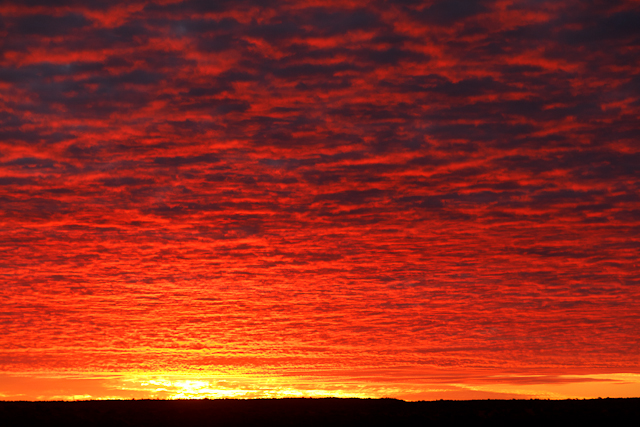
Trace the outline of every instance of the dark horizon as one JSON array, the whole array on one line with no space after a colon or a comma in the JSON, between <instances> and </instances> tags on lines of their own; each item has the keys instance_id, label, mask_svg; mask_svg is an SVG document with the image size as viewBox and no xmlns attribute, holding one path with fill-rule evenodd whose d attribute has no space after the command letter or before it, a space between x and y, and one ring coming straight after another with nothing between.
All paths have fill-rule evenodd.
<instances>
[{"instance_id":1,"label":"dark horizon","mask_svg":"<svg viewBox=\"0 0 640 427\"><path fill-rule=\"evenodd\" d=\"M407 402L396 399L283 398L273 399L168 400L95 401L73 402L0 402L0 416L9 425L35 425L40 422L61 422L67 426L84 425L90 421L93 425L218 425L328 425L353 425L357 423L371 423L376 426L387 422L395 425L414 425L437 422L473 422L477 425L518 422L527 425L540 425L534 423L549 422L556 424L563 422L627 422L640 416L640 398L551 400L506 400Z\"/></svg>"}]
</instances>

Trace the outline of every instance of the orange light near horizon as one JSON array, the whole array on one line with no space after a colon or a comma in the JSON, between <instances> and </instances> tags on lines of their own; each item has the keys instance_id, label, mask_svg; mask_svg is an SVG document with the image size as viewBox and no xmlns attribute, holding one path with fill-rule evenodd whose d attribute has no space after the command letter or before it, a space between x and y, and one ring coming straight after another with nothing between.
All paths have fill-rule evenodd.
<instances>
[{"instance_id":1,"label":"orange light near horizon","mask_svg":"<svg viewBox=\"0 0 640 427\"><path fill-rule=\"evenodd\" d=\"M205 377L200 375L175 373L137 374L40 374L20 376L0 375L0 400L170 399L252 399L302 397L311 398L333 397L344 398L397 398L410 401L425 400L514 399L574 399L640 396L640 373L625 373L582 375L561 375L551 378L541 375L523 375L487 376L464 383L443 381L435 378L429 379L400 381L390 377L383 381L354 377L300 378L249 376L217 376Z\"/></svg>"}]
</instances>

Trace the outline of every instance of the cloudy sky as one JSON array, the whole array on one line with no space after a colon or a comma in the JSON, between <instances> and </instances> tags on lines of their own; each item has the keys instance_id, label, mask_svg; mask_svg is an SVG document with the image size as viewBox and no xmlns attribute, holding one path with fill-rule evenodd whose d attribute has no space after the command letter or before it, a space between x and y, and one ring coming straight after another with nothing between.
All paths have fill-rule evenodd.
<instances>
[{"instance_id":1,"label":"cloudy sky","mask_svg":"<svg viewBox=\"0 0 640 427\"><path fill-rule=\"evenodd\" d=\"M632 0L360 1L103 1L0 1L0 399L129 397L339 395L417 399L470 398L640 396L640 55L640 2Z\"/></svg>"}]
</instances>

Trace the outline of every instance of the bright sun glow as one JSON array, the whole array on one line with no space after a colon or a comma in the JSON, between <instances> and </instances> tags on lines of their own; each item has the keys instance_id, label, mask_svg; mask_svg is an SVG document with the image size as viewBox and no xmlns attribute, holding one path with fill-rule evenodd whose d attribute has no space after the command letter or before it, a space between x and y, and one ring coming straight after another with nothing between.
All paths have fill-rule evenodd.
<instances>
[{"instance_id":1,"label":"bright sun glow","mask_svg":"<svg viewBox=\"0 0 640 427\"><path fill-rule=\"evenodd\" d=\"M298 383L289 379L241 378L237 377L223 378L191 379L179 376L162 376L147 378L134 376L121 381L119 388L126 391L143 391L151 397L155 397L167 399L205 399L238 398L242 399L253 398L315 397L371 397L371 394L364 390L353 389L349 390L339 388L328 384L325 389Z\"/></svg>"}]
</instances>

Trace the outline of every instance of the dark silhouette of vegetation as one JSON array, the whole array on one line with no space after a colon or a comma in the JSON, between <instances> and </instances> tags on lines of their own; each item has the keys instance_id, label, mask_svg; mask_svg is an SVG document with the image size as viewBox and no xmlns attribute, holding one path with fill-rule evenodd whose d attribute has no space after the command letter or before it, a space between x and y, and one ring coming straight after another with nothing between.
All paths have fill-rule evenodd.
<instances>
[{"instance_id":1,"label":"dark silhouette of vegetation","mask_svg":"<svg viewBox=\"0 0 640 427\"><path fill-rule=\"evenodd\" d=\"M331 398L317 399L291 398L293 399L221 400L160 400L41 402L0 402L0 426L62 425L67 426L225 426L358 426L375 425L430 426L469 423L473 425L542 425L548 423L572 425L606 423L611 426L616 422L637 426L640 421L640 398L576 400L497 400L409 402L393 399L343 399Z\"/></svg>"}]
</instances>

